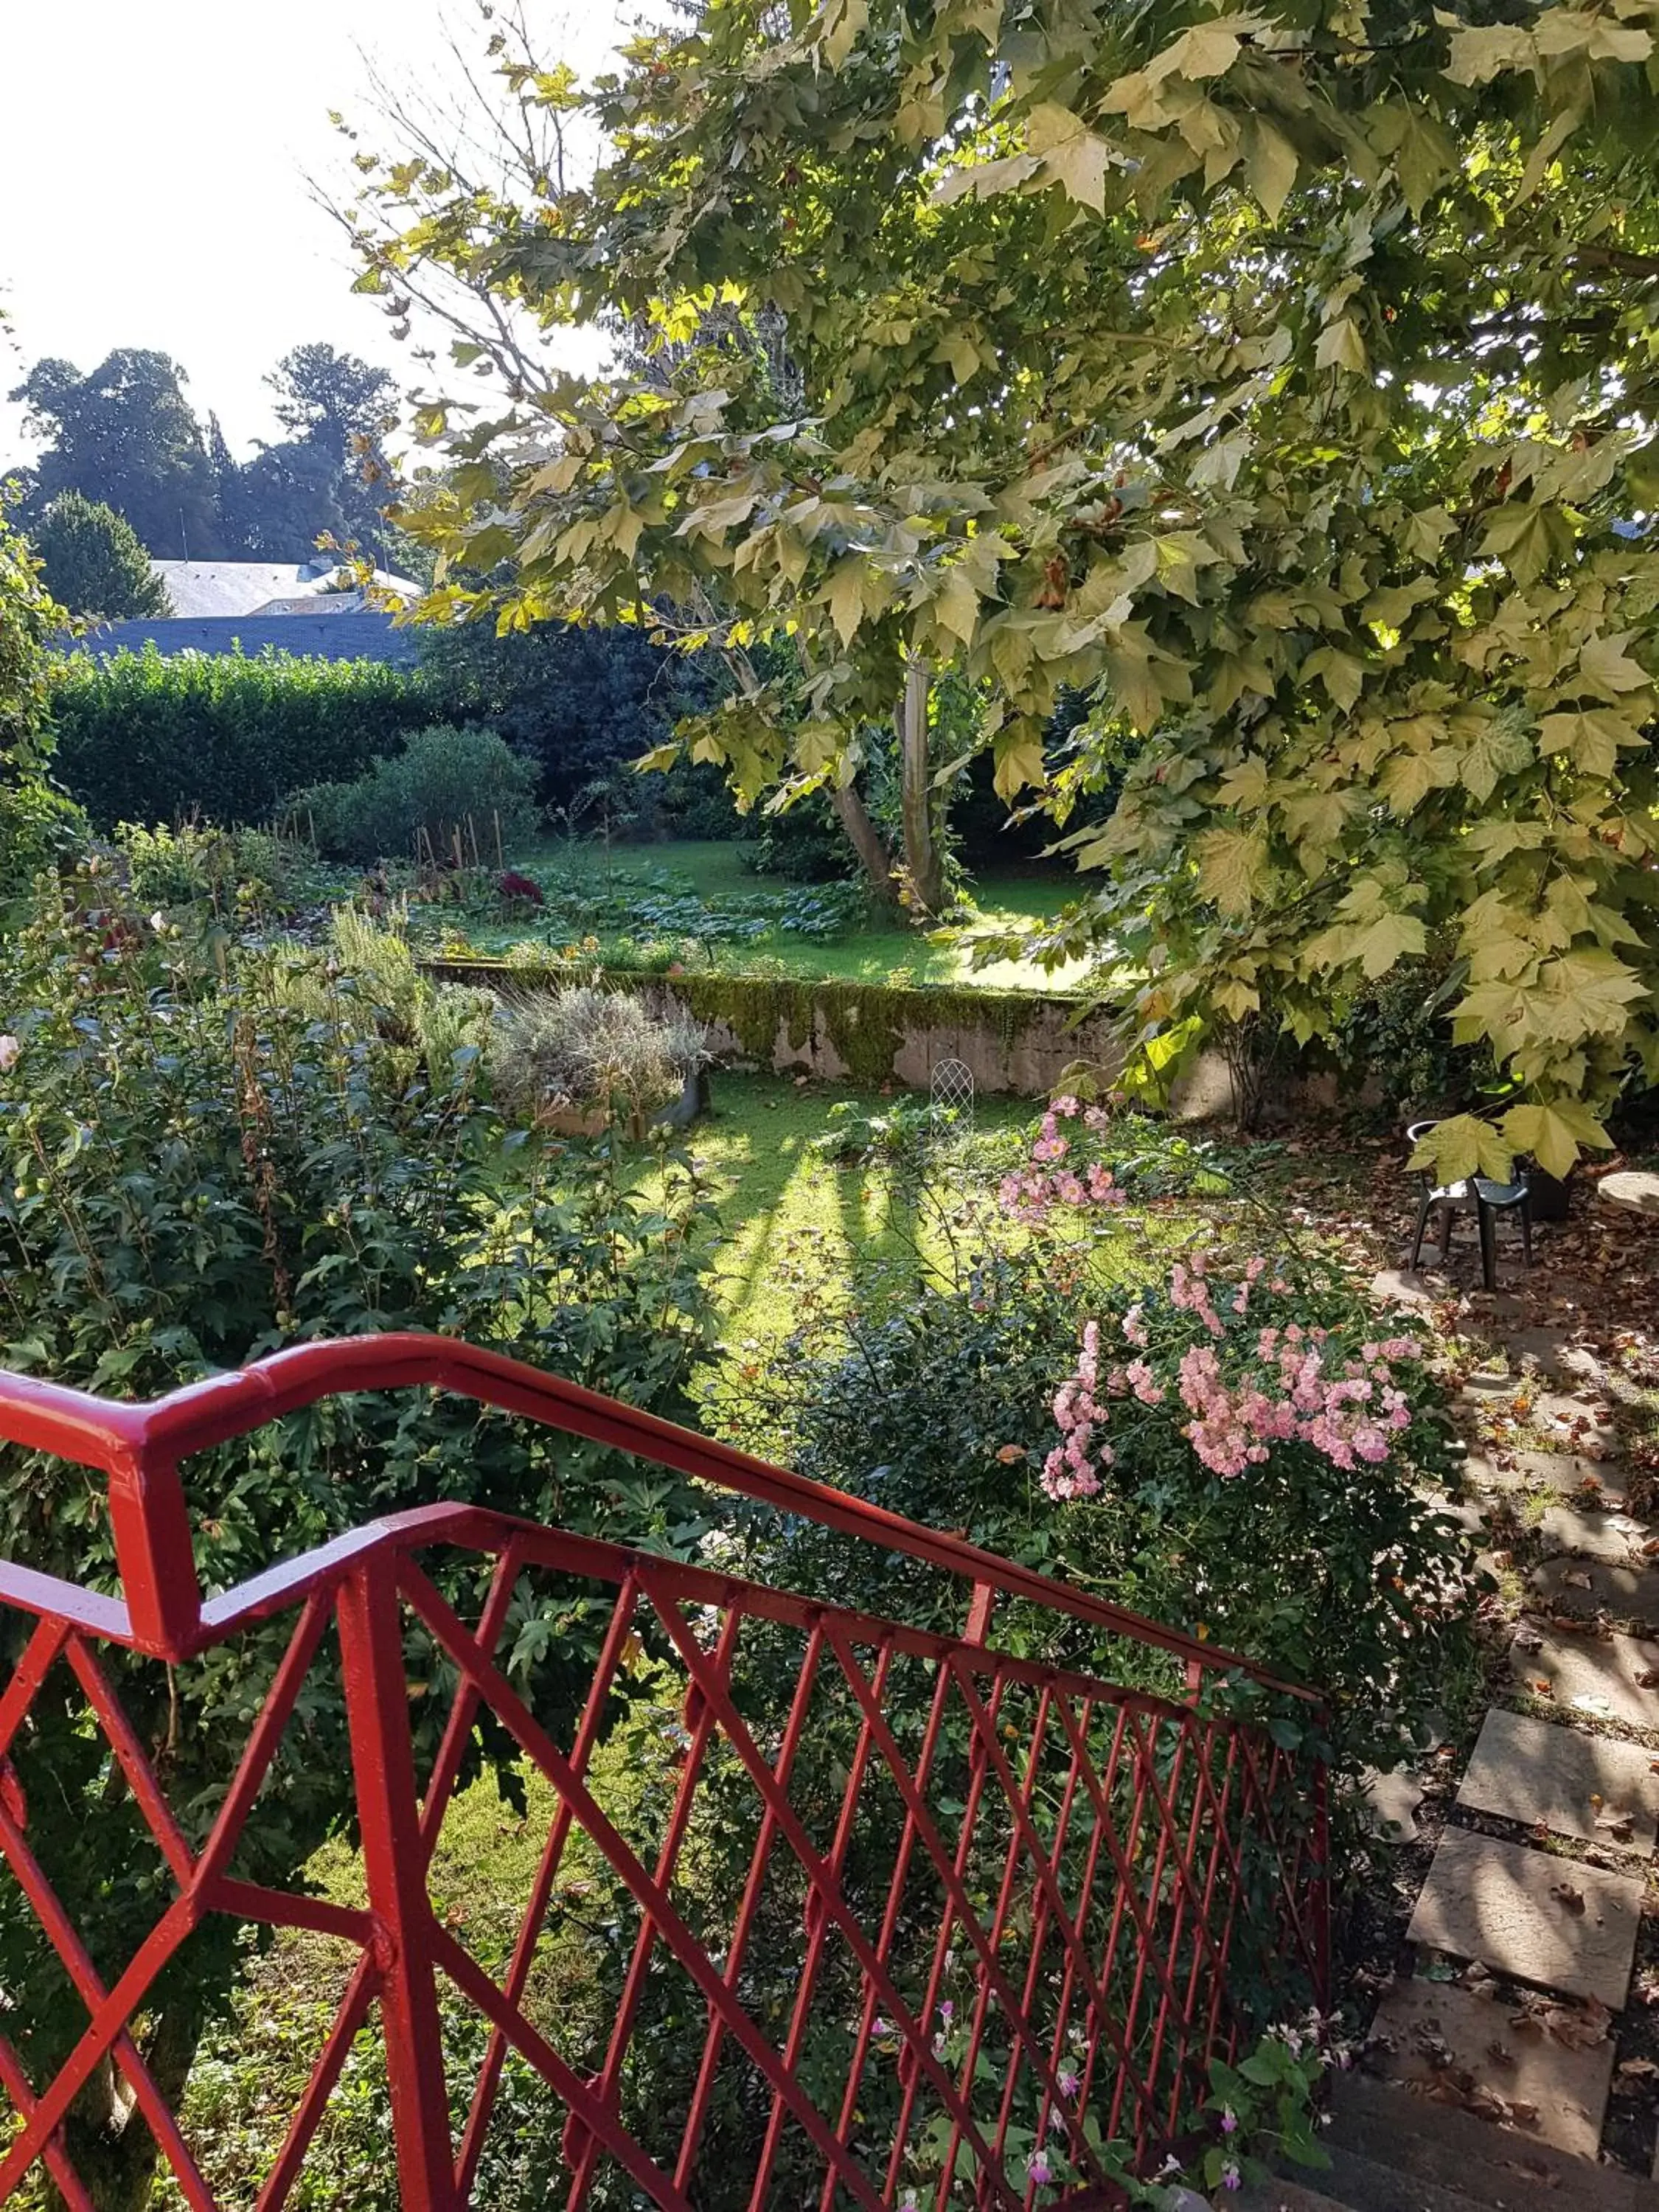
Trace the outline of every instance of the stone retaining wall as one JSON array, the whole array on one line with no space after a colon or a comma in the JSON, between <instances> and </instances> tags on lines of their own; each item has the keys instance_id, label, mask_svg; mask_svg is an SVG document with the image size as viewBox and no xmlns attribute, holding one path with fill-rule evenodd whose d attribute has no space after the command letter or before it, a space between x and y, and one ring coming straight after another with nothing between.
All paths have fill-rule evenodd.
<instances>
[{"instance_id":1,"label":"stone retaining wall","mask_svg":"<svg viewBox=\"0 0 1659 2212\"><path fill-rule=\"evenodd\" d=\"M1108 1014L1089 1013L1079 999L953 987L908 987L695 974L675 975L604 970L599 979L605 988L634 991L657 1003L675 1002L706 1026L718 1062L876 1085L890 1081L925 1091L936 1062L957 1057L971 1068L978 1091L1040 1098L1051 1093L1069 1066L1082 1060L1115 1073L1123 1059ZM440 979L513 993L550 988L569 980L569 972L480 960L453 959L422 962L424 971Z\"/></svg>"}]
</instances>

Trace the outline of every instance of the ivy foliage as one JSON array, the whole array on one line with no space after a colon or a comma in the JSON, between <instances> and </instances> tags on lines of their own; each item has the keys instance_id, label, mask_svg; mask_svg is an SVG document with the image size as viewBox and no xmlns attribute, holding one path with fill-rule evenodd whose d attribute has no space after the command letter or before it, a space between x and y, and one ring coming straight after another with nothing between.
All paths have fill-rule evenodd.
<instances>
[{"instance_id":1,"label":"ivy foliage","mask_svg":"<svg viewBox=\"0 0 1659 2212\"><path fill-rule=\"evenodd\" d=\"M726 636L791 636L805 665L805 711L786 720L764 686L702 721L694 740L750 791L852 774L866 727L914 661L952 665L982 690L1002 793L1037 792L1107 882L1085 902L1076 936L1142 954L1141 1037L1265 1016L1304 1038L1329 1029L1353 991L1446 936L1469 973L1453 1012L1459 1040L1488 1042L1523 1094L1495 1133L1459 1118L1441 1137L1447 1170L1525 1147L1557 1169L1602 1137L1598 1114L1637 1066L1656 1075L1653 678L1659 662L1659 565L1646 520L1659 492L1655 387L1659 276L1655 0L1467 0L1433 12L1392 0L1272 0L1245 13L1162 0L1110 13L1052 0L709 2L629 47L617 75L588 92L496 41L506 104L539 126L599 125L610 150L589 185L568 189L561 164L526 165L504 191L429 159L362 161L362 289L445 303L475 329L457 362L499 374L506 406L432 398L419 422L453 463L422 524L448 564L516 564L503 615L668 623L672 609L719 608ZM590 379L546 372L518 333L623 318L672 366ZM1062 684L1094 696L1091 720L1048 761L1040 735ZM1088 802L1121 777L1121 798L1103 827Z\"/></svg>"}]
</instances>

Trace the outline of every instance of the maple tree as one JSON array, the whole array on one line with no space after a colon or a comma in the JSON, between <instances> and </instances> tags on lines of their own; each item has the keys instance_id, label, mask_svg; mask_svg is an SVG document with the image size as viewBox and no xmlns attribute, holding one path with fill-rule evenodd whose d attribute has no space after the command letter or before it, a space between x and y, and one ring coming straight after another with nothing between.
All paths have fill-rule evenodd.
<instances>
[{"instance_id":1,"label":"maple tree","mask_svg":"<svg viewBox=\"0 0 1659 2212\"><path fill-rule=\"evenodd\" d=\"M1517 1148L1563 1173L1632 1068L1659 1076L1653 681L1659 664L1659 567L1647 514L1659 501L1659 201L1650 149L1659 118L1658 0L1472 0L1432 13L1396 0L1279 0L1241 14L1164 1L1106 11L1060 0L712 1L640 41L588 92L495 37L514 161L489 185L428 143L402 162L362 154L361 285L447 315L489 400L430 399L420 426L452 462L416 521L453 571L513 567L497 618L635 621L743 652L786 640L799 664L787 683L752 681L688 735L750 795L854 785L872 726L897 714L922 861L928 798L951 770L929 739L933 677L947 665L981 698L1001 792L1045 804L1097 883L1050 945L1138 966L1138 1041L1152 1055L1204 1026L1328 1030L1363 983L1427 953L1457 965L1456 1034L1490 1044L1517 1098L1497 1125L1462 1115L1435 1133L1443 1170L1503 1172ZM585 378L547 367L543 334L573 324L646 332L614 372ZM1061 685L1093 694L1091 720L1046 759L1042 733ZM605 150L586 182L565 175L566 137L597 126ZM479 599L441 571L435 611L474 612Z\"/></svg>"}]
</instances>

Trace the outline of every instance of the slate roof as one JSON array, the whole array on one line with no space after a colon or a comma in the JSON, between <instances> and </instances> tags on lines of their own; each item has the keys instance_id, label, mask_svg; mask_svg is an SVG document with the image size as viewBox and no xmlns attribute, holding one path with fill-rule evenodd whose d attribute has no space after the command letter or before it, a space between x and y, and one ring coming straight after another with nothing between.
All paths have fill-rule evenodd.
<instances>
[{"instance_id":1,"label":"slate roof","mask_svg":"<svg viewBox=\"0 0 1659 2212\"><path fill-rule=\"evenodd\" d=\"M70 649L106 660L123 648L139 651L152 641L164 657L191 651L227 656L239 650L252 657L269 650L295 657L340 660L366 659L402 666L413 666L416 658L415 635L409 629L395 629L392 615L376 611L325 614L195 619L144 618L110 624L75 641Z\"/></svg>"},{"instance_id":2,"label":"slate roof","mask_svg":"<svg viewBox=\"0 0 1659 2212\"><path fill-rule=\"evenodd\" d=\"M303 562L152 560L151 568L166 586L174 617L185 618L256 615L269 610L286 611L282 604L330 597L337 602L330 611L343 613L339 599L361 607L360 594L331 595L327 588L337 571L337 563L319 558ZM405 579L376 570L376 585L407 599L419 596L419 586Z\"/></svg>"}]
</instances>

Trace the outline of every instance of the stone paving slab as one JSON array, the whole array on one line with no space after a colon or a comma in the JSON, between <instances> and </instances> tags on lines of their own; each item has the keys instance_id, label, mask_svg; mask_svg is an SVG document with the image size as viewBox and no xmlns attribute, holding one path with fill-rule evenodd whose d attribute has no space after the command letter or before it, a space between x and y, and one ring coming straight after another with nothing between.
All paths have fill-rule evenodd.
<instances>
[{"instance_id":1,"label":"stone paving slab","mask_svg":"<svg viewBox=\"0 0 1659 2212\"><path fill-rule=\"evenodd\" d=\"M1532 1424L1542 1433L1570 1445L1595 1444L1606 1453L1616 1449L1620 1435L1599 1405L1593 1401L1544 1391L1534 1396L1529 1417Z\"/></svg>"},{"instance_id":2,"label":"stone paving slab","mask_svg":"<svg viewBox=\"0 0 1659 2212\"><path fill-rule=\"evenodd\" d=\"M1456 1801L1474 1809L1530 1825L1541 1821L1557 1833L1644 1850L1654 1848L1659 1787L1650 1753L1644 1747L1596 1735L1584 1729L1492 1708L1486 1718Z\"/></svg>"},{"instance_id":3,"label":"stone paving slab","mask_svg":"<svg viewBox=\"0 0 1659 2212\"><path fill-rule=\"evenodd\" d=\"M1360 1778L1365 1800L1364 1816L1369 1831L1383 1841L1403 1843L1415 1840L1419 1832L1415 1815L1425 1793L1420 1776L1402 1766L1385 1774L1369 1768Z\"/></svg>"},{"instance_id":4,"label":"stone paving slab","mask_svg":"<svg viewBox=\"0 0 1659 2212\"><path fill-rule=\"evenodd\" d=\"M1489 1447L1472 1449L1462 1463L1468 1480L1505 1491L1547 1488L1565 1498L1577 1492L1587 1480L1618 1494L1619 1477L1617 1468L1583 1455L1503 1449L1503 1465Z\"/></svg>"},{"instance_id":5,"label":"stone paving slab","mask_svg":"<svg viewBox=\"0 0 1659 2212\"><path fill-rule=\"evenodd\" d=\"M1597 2157L1616 2052L1611 2036L1587 2049L1576 2048L1537 2028L1516 2027L1510 2004L1455 1986L1411 1979L1395 1984L1377 2011L1365 2057L1366 2069L1389 2081L1419 2089L1449 2074L1475 2090L1490 2089L1510 2106L1536 2107L1536 2119L1516 2118L1517 2130L1577 2156Z\"/></svg>"},{"instance_id":6,"label":"stone paving slab","mask_svg":"<svg viewBox=\"0 0 1659 2212\"><path fill-rule=\"evenodd\" d=\"M1638 1170L1619 1171L1601 1178L1596 1188L1599 1200L1659 1217L1659 1174Z\"/></svg>"},{"instance_id":7,"label":"stone paving slab","mask_svg":"<svg viewBox=\"0 0 1659 2212\"><path fill-rule=\"evenodd\" d=\"M1615 2011L1623 2006L1628 1989L1643 1895L1642 1881L1449 1826L1443 1836L1407 1931L1409 1940L1490 1967L1519 1980L1576 1996L1597 1999Z\"/></svg>"},{"instance_id":8,"label":"stone paving slab","mask_svg":"<svg viewBox=\"0 0 1659 2212\"><path fill-rule=\"evenodd\" d=\"M1510 1668L1519 1686L1533 1690L1540 1680L1548 1685L1556 1709L1570 1719L1575 1711L1648 1729L1659 1729L1659 1687L1644 1686L1639 1678L1647 1672L1659 1675L1659 1644L1619 1634L1605 1638L1580 1638L1546 1629L1539 1649L1532 1650L1511 1644Z\"/></svg>"},{"instance_id":9,"label":"stone paving slab","mask_svg":"<svg viewBox=\"0 0 1659 2212\"><path fill-rule=\"evenodd\" d=\"M1647 1526L1626 1513L1587 1512L1569 1505L1556 1505L1544 1511L1539 1531L1547 1553L1571 1553L1620 1565L1636 1565L1638 1547L1651 1534Z\"/></svg>"},{"instance_id":10,"label":"stone paving slab","mask_svg":"<svg viewBox=\"0 0 1659 2212\"><path fill-rule=\"evenodd\" d=\"M1580 1613L1604 1609L1614 1617L1659 1626L1659 1566L1650 1565L1622 1566L1582 1558L1562 1557L1548 1561L1533 1571L1530 1581L1551 1605ZM1659 1717L1643 1725L1659 1725Z\"/></svg>"}]
</instances>

